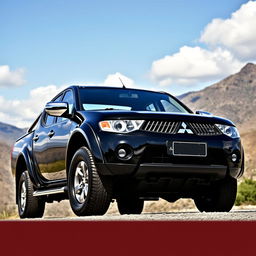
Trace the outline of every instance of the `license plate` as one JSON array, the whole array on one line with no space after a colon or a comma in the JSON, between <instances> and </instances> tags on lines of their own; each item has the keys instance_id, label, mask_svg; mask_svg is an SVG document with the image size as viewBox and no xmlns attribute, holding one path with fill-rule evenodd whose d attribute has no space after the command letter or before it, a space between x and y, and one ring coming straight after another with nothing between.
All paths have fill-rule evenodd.
<instances>
[{"instance_id":1,"label":"license plate","mask_svg":"<svg viewBox=\"0 0 256 256\"><path fill-rule=\"evenodd\" d=\"M172 148L170 148L170 150L172 149L172 154L175 156L189 156L206 157L207 155L207 145L206 143L196 142L172 142Z\"/></svg>"}]
</instances>

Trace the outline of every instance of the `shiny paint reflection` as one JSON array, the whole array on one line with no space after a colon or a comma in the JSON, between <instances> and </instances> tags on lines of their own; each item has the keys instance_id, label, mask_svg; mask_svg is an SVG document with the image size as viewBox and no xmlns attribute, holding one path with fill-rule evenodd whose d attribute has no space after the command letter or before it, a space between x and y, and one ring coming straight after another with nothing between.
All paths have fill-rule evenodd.
<instances>
[{"instance_id":1,"label":"shiny paint reflection","mask_svg":"<svg viewBox=\"0 0 256 256\"><path fill-rule=\"evenodd\" d=\"M48 127L41 125L36 130L34 136L38 135L38 140L34 142L34 153L41 175L45 178L49 180L66 179L65 157L66 153L67 144L69 139L71 127L73 127L76 123L72 123L69 119L65 119L64 121L54 124ZM54 132L54 135L51 137L47 136L50 132Z\"/></svg>"}]
</instances>

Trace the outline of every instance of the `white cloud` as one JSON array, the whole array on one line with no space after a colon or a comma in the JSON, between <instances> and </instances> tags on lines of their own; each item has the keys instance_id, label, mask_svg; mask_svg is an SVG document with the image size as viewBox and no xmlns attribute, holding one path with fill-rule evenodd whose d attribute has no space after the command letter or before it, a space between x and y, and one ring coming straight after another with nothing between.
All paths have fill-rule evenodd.
<instances>
[{"instance_id":1,"label":"white cloud","mask_svg":"<svg viewBox=\"0 0 256 256\"><path fill-rule=\"evenodd\" d=\"M55 96L62 90L69 86L65 85L59 86L53 85L46 86L38 87L31 90L28 98L19 100L10 100L3 98L5 97L0 96L0 107L1 105L0 114L0 121L14 125L20 127L29 127L35 119L43 109L45 104L49 101ZM98 85L109 86L116 86L121 88L122 85L118 77L120 77L124 83L127 88L135 87L135 84L133 80L117 72L118 73L108 75L104 82Z\"/></svg>"},{"instance_id":2,"label":"white cloud","mask_svg":"<svg viewBox=\"0 0 256 256\"><path fill-rule=\"evenodd\" d=\"M50 86L39 87L34 89L30 91L29 98L20 100L8 100L1 96L0 97L0 104L1 108L0 113L0 120L3 122L9 123L19 127L29 127L42 110L45 104L52 99L55 95L67 86L62 86L48 85Z\"/></svg>"},{"instance_id":3,"label":"white cloud","mask_svg":"<svg viewBox=\"0 0 256 256\"><path fill-rule=\"evenodd\" d=\"M246 61L252 61L256 59L256 33L254 33L256 25L256 1L250 1L247 3L242 5L236 12L232 13L230 18L226 19L214 19L204 28L199 41L206 44L206 49L198 46L194 47L182 46L178 52L160 59L153 62L151 68L150 77L160 85L164 86L173 85L181 85L179 86L189 85L193 87L198 84L215 81L233 73L238 72L241 67L246 64Z\"/></svg>"},{"instance_id":4,"label":"white cloud","mask_svg":"<svg viewBox=\"0 0 256 256\"><path fill-rule=\"evenodd\" d=\"M255 31L256 25L256 1L250 1L247 3L242 5L238 10L231 14L231 17L227 19L213 19L205 28L201 35L200 41L212 46L221 46L226 48L230 50L239 58L246 60L252 60L256 58L256 35Z\"/></svg>"},{"instance_id":5,"label":"white cloud","mask_svg":"<svg viewBox=\"0 0 256 256\"><path fill-rule=\"evenodd\" d=\"M23 85L25 83L24 76L25 70L22 68L21 68L11 71L9 66L7 65L3 65L1 66L0 67L0 87L11 87Z\"/></svg>"},{"instance_id":6,"label":"white cloud","mask_svg":"<svg viewBox=\"0 0 256 256\"><path fill-rule=\"evenodd\" d=\"M157 60L152 63L151 72L150 76L153 80L158 81L160 85L165 86L172 84L190 85L195 83L215 80L234 72L241 68L244 64L244 63L237 60L230 51L217 48L211 51L200 47L192 47L184 46L180 48L179 52L174 54L170 56L165 56L164 58Z\"/></svg>"},{"instance_id":7,"label":"white cloud","mask_svg":"<svg viewBox=\"0 0 256 256\"><path fill-rule=\"evenodd\" d=\"M135 84L133 80L126 76L118 72L117 72L113 74L109 74L105 80L103 84L105 86L122 87L122 84L120 80L121 79L125 86L125 87L130 88L136 87L135 86Z\"/></svg>"}]
</instances>

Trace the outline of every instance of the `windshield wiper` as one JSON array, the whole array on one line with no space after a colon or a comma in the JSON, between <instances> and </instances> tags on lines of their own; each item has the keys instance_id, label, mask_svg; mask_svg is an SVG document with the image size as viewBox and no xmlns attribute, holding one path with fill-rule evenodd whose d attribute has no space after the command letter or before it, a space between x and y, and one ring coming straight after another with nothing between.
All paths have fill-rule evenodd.
<instances>
[{"instance_id":1,"label":"windshield wiper","mask_svg":"<svg viewBox=\"0 0 256 256\"><path fill-rule=\"evenodd\" d=\"M122 110L124 109L110 108L104 108L100 109L91 109L91 111L96 111L109 110Z\"/></svg>"}]
</instances>

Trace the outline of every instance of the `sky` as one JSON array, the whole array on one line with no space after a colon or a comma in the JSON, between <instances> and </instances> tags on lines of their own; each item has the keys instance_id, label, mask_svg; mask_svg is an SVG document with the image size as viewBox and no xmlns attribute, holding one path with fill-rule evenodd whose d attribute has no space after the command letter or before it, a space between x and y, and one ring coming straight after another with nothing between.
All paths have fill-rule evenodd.
<instances>
[{"instance_id":1,"label":"sky","mask_svg":"<svg viewBox=\"0 0 256 256\"><path fill-rule=\"evenodd\" d=\"M256 1L228 0L217 0L213 1L197 0L132 0L126 1L52 0L37 1L31 0L16 0L6 1L0 0L0 122L5 122L21 127L28 127L45 105L57 92L71 84L109 85L120 86L119 76L128 87L142 88L166 91L174 95L179 95L187 92L201 89L232 74L237 72L248 62L254 62L256 58Z\"/></svg>"}]
</instances>

